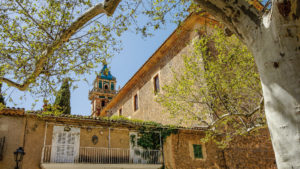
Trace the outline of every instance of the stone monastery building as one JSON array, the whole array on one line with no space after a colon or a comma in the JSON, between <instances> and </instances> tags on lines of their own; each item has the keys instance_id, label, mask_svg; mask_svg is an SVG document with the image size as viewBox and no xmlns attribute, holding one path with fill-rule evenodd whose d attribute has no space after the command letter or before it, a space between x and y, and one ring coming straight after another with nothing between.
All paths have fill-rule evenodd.
<instances>
[{"instance_id":1,"label":"stone monastery building","mask_svg":"<svg viewBox=\"0 0 300 169\"><path fill-rule=\"evenodd\" d=\"M174 31L171 35L125 85L122 89L117 92L116 87L116 79L108 69L105 63L98 76L97 75L93 84L93 88L89 93L92 109L91 116L67 115L61 115L57 116L40 111L30 112L23 109L7 108L0 110L0 169L12 169L17 165L23 169L158 169L162 168L169 169L272 169L276 168L275 160L268 131L263 129L256 135L234 138L227 149L221 149L213 141L201 142L201 138L205 137L205 132L199 128L183 127L170 128L167 124L174 124L175 119L169 118L168 114L162 112L163 108L155 101L155 93L160 92L162 86L171 81L172 75L172 69L179 69L183 63L181 55L188 53L192 47L190 42L199 36L197 29L205 27L210 23L215 23L214 19L207 15L191 14L176 31ZM117 119L107 118L114 115L133 118L141 121L122 118ZM16 161L14 154L25 151L25 155L17 157Z\"/></svg>"},{"instance_id":2,"label":"stone monastery building","mask_svg":"<svg viewBox=\"0 0 300 169\"><path fill-rule=\"evenodd\" d=\"M104 108L100 111L100 116L105 116L120 115L131 118L158 122L165 124L176 124L177 122L175 118L170 118L168 114L163 112L163 107L155 101L156 93L160 91L163 86L171 82L173 78L172 70L180 70L184 66L183 57L182 56L187 54L193 50L193 46L191 42L202 34L200 30L212 30L212 24L216 24L216 21L208 15L191 14L176 31L175 30L144 64L125 85Z\"/></svg>"}]
</instances>

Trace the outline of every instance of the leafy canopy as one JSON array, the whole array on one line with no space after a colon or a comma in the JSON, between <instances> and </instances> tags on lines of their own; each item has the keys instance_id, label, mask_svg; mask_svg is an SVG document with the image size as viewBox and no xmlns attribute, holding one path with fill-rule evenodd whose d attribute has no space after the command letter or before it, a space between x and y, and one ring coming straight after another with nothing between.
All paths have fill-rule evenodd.
<instances>
[{"instance_id":1,"label":"leafy canopy","mask_svg":"<svg viewBox=\"0 0 300 169\"><path fill-rule=\"evenodd\" d=\"M111 0L118 8L111 18L104 17L104 13L95 16L85 24L74 31L70 38L61 39L69 28L86 13L97 4L93 1L87 0L63 0L59 1L47 0L43 1L33 0L19 0L15 1L0 1L0 80L9 86L17 88L23 91L28 91L33 94L41 96L52 94L65 77L71 77L71 81L84 79L83 75L91 72L105 58L109 58L122 49L120 45L119 37L125 31L133 31L140 33L144 36L151 36L153 31L160 28L165 24L167 20L171 20L177 23L187 15L187 9L190 3L182 1L149 1L135 0L129 1L123 0L118 6L119 0Z\"/></svg>"},{"instance_id":2,"label":"leafy canopy","mask_svg":"<svg viewBox=\"0 0 300 169\"><path fill-rule=\"evenodd\" d=\"M0 76L20 84L28 79L31 85L26 89L32 92L51 91L52 87L61 82L66 74L80 75L86 73L92 68L96 66L104 57L111 57L110 51L118 51L117 42L113 35L115 32L110 30L115 29L120 31L125 27L120 27L116 24L112 26L104 22L100 22L97 18L82 27L66 42L52 49L53 53L46 58L46 62L40 68L38 67L39 61L45 54L45 51L52 47L51 44L59 43L61 36L65 31L79 16L93 5L91 1L87 0L73 1L57 1L49 0L45 1L29 0L21 1L0 1ZM41 69L41 73L36 77L30 78L36 69ZM103 17L104 13L97 17L99 18Z\"/></svg>"}]
</instances>

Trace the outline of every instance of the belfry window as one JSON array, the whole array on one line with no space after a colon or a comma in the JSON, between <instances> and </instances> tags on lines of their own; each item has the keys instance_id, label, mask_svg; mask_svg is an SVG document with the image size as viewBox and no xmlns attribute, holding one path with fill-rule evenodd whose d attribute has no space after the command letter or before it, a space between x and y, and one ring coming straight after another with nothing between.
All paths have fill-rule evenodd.
<instances>
[{"instance_id":1,"label":"belfry window","mask_svg":"<svg viewBox=\"0 0 300 169\"><path fill-rule=\"evenodd\" d=\"M111 90L114 90L114 83L111 83Z\"/></svg>"},{"instance_id":2,"label":"belfry window","mask_svg":"<svg viewBox=\"0 0 300 169\"><path fill-rule=\"evenodd\" d=\"M106 84L104 87L105 91L106 90L108 89L108 85Z\"/></svg>"},{"instance_id":3,"label":"belfry window","mask_svg":"<svg viewBox=\"0 0 300 169\"><path fill-rule=\"evenodd\" d=\"M100 79L99 84L99 88L102 89L102 81Z\"/></svg>"}]
</instances>

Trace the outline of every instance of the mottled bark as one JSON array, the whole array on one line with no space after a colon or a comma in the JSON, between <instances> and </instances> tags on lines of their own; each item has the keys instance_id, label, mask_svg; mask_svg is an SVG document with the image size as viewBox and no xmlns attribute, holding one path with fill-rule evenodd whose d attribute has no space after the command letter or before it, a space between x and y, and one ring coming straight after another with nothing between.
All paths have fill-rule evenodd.
<instances>
[{"instance_id":1,"label":"mottled bark","mask_svg":"<svg viewBox=\"0 0 300 169\"><path fill-rule=\"evenodd\" d=\"M260 17L262 14L260 10L255 7L244 0L237 0L239 1L233 0L195 0L200 6L202 8L221 21L234 33L242 40L251 42L254 40L254 36L259 32L260 24Z\"/></svg>"},{"instance_id":2,"label":"mottled bark","mask_svg":"<svg viewBox=\"0 0 300 169\"><path fill-rule=\"evenodd\" d=\"M269 129L271 134L272 142L275 153L277 165L279 169L293 169L300 168L300 41L300 24L299 20L300 12L300 0L273 0L271 10L264 14L245 4L248 2L241 0L237 1L233 0L212 0L208 1L204 0L196 0L202 7L220 20L244 42L253 53L260 74L265 104L265 110Z\"/></svg>"},{"instance_id":3,"label":"mottled bark","mask_svg":"<svg viewBox=\"0 0 300 169\"><path fill-rule=\"evenodd\" d=\"M263 92L265 100L265 107L267 120L275 153L278 168L283 169L300 168L300 56L300 46L299 37L300 33L299 10L299 1L273 0L272 8L270 12L263 16L263 22L260 34L257 37L257 39L253 45L249 46L253 52L260 73Z\"/></svg>"}]
</instances>

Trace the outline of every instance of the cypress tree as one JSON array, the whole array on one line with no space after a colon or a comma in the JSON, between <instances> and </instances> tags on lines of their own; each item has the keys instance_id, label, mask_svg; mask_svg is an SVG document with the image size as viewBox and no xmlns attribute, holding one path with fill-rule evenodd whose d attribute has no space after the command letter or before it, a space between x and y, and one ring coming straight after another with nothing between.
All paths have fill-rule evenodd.
<instances>
[{"instance_id":1,"label":"cypress tree","mask_svg":"<svg viewBox=\"0 0 300 169\"><path fill-rule=\"evenodd\" d=\"M61 113L62 111L62 114L71 114L70 99L70 92L69 79L64 79L64 80L60 89L56 97L54 104Z\"/></svg>"},{"instance_id":2,"label":"cypress tree","mask_svg":"<svg viewBox=\"0 0 300 169\"><path fill-rule=\"evenodd\" d=\"M0 83L0 104L3 104L5 106L6 105L4 97L2 94L2 83Z\"/></svg>"}]
</instances>

